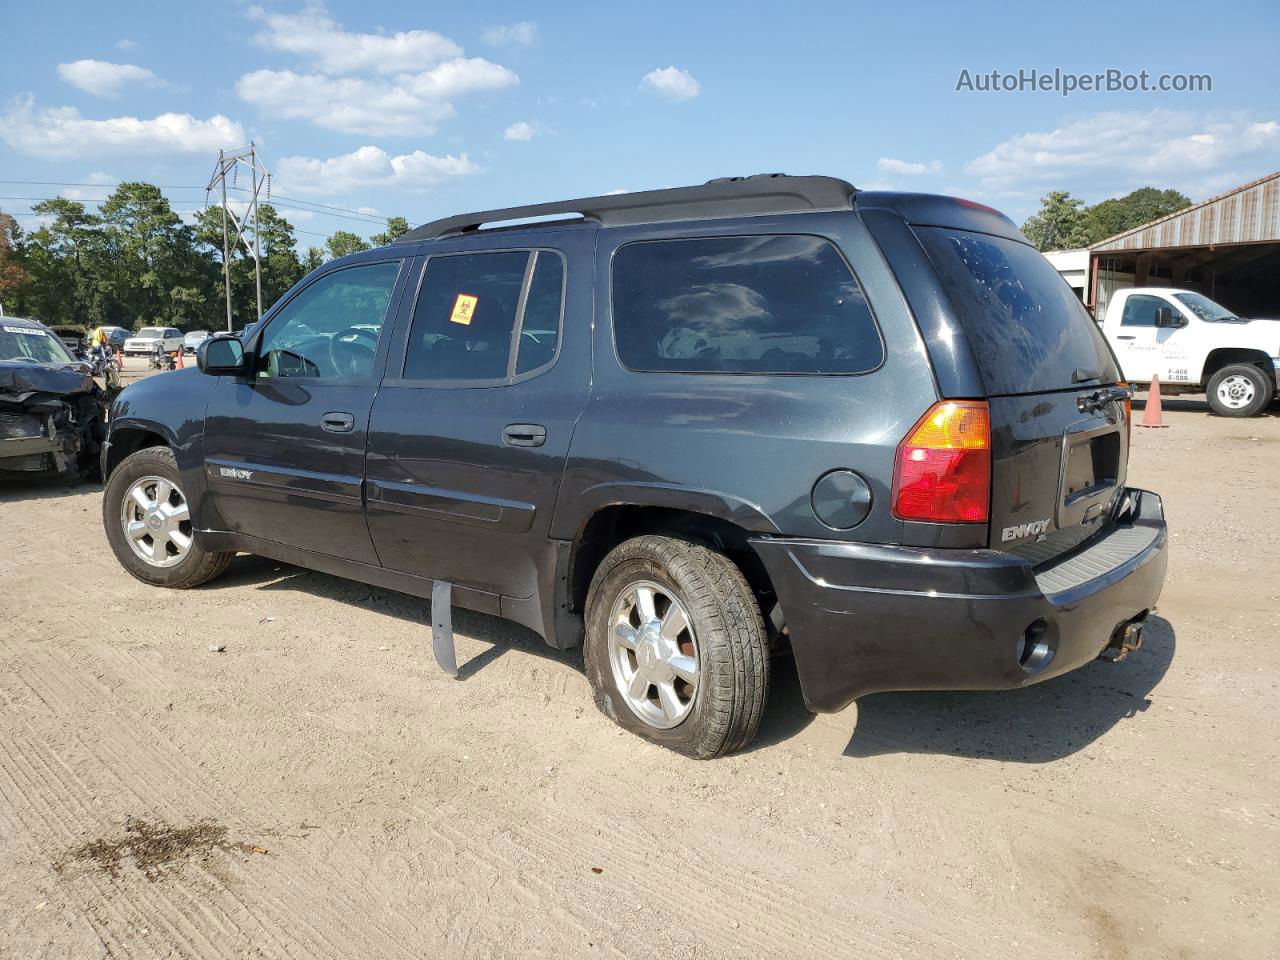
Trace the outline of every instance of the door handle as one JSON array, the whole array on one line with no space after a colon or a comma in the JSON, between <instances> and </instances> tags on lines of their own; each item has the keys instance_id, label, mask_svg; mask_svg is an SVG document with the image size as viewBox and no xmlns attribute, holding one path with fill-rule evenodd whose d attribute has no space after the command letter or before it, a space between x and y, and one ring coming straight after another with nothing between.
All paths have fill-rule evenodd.
<instances>
[{"instance_id":1,"label":"door handle","mask_svg":"<svg viewBox=\"0 0 1280 960\"><path fill-rule=\"evenodd\" d=\"M1117 335L1116 339L1121 340L1135 340L1137 336L1131 335Z\"/></svg>"},{"instance_id":2,"label":"door handle","mask_svg":"<svg viewBox=\"0 0 1280 960\"><path fill-rule=\"evenodd\" d=\"M324 431L337 433L350 432L354 426L354 418L352 414L343 412L327 412L321 418L321 426Z\"/></svg>"},{"instance_id":3,"label":"door handle","mask_svg":"<svg viewBox=\"0 0 1280 960\"><path fill-rule=\"evenodd\" d=\"M546 440L546 428L536 424L511 424L504 428L502 436L504 444L509 446L530 447L537 447L543 445Z\"/></svg>"}]
</instances>

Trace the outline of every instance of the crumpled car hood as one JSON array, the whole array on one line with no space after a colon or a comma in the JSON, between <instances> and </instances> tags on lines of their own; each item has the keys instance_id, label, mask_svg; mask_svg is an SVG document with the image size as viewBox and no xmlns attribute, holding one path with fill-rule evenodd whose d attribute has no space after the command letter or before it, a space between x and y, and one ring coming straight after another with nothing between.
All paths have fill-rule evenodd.
<instances>
[{"instance_id":1,"label":"crumpled car hood","mask_svg":"<svg viewBox=\"0 0 1280 960\"><path fill-rule=\"evenodd\" d=\"M0 393L10 394L19 399L31 393L49 393L67 395L95 392L96 385L91 375L69 365L34 364L22 361L0 361Z\"/></svg>"}]
</instances>

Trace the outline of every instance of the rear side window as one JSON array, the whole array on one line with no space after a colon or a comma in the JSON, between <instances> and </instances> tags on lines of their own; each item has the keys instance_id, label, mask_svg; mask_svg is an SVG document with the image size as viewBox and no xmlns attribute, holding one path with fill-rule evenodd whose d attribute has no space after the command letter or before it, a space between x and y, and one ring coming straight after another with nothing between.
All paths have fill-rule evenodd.
<instances>
[{"instance_id":1,"label":"rear side window","mask_svg":"<svg viewBox=\"0 0 1280 960\"><path fill-rule=\"evenodd\" d=\"M1122 314L1121 326L1156 327L1157 311L1166 303L1160 298L1144 295L1131 295L1126 299Z\"/></svg>"},{"instance_id":2,"label":"rear side window","mask_svg":"<svg viewBox=\"0 0 1280 960\"><path fill-rule=\"evenodd\" d=\"M836 247L825 239L809 236L779 235L633 242L618 249L613 260L613 318L616 349L621 362L630 369L644 371L757 374L855 374L875 369L883 361L883 346L877 326L855 276Z\"/></svg>"},{"instance_id":3,"label":"rear side window","mask_svg":"<svg viewBox=\"0 0 1280 960\"><path fill-rule=\"evenodd\" d=\"M403 375L406 380L502 382L549 364L556 356L561 321L564 267L560 255L550 251L517 251L436 256L428 261L415 308Z\"/></svg>"},{"instance_id":4,"label":"rear side window","mask_svg":"<svg viewBox=\"0 0 1280 960\"><path fill-rule=\"evenodd\" d=\"M990 395L1013 395L1069 388L1096 378L1112 383L1120 376L1100 330L1067 283L1040 253L1026 243L984 234L934 227L920 227L915 229L934 265L965 332L987 390Z\"/></svg>"}]
</instances>

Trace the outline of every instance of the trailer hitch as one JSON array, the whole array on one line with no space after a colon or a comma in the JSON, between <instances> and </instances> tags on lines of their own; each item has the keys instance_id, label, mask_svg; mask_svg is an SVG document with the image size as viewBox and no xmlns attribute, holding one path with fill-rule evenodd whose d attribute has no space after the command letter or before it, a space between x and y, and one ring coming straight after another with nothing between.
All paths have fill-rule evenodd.
<instances>
[{"instance_id":1,"label":"trailer hitch","mask_svg":"<svg viewBox=\"0 0 1280 960\"><path fill-rule=\"evenodd\" d=\"M1107 647L1099 654L1099 658L1113 662L1118 662L1122 660L1131 652L1140 648L1143 640L1144 624L1145 617L1127 623L1118 628L1113 634Z\"/></svg>"}]
</instances>

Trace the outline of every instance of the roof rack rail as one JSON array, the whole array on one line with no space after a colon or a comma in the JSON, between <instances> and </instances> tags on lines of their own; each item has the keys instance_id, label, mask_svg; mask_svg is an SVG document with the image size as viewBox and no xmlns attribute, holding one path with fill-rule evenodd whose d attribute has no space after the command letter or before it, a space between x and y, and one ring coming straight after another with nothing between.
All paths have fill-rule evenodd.
<instances>
[{"instance_id":1,"label":"roof rack rail","mask_svg":"<svg viewBox=\"0 0 1280 960\"><path fill-rule=\"evenodd\" d=\"M790 176L782 174L762 174L753 176L717 178L702 185L591 197L461 214L429 222L402 235L398 242L422 241L477 231L485 224L547 216L577 214L604 227L678 220L703 219L812 211L851 210L856 189L843 179L820 176Z\"/></svg>"}]
</instances>

